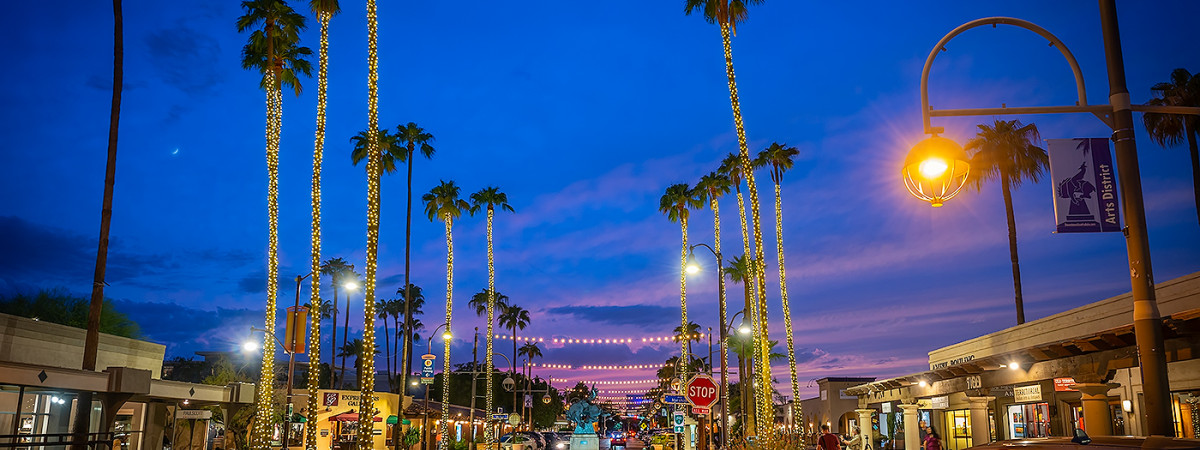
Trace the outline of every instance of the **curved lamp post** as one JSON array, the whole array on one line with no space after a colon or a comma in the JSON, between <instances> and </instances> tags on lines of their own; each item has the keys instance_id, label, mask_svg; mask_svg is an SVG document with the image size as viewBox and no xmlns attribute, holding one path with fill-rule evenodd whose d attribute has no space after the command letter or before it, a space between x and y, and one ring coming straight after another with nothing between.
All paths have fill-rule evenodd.
<instances>
[{"instance_id":1,"label":"curved lamp post","mask_svg":"<svg viewBox=\"0 0 1200 450\"><path fill-rule=\"evenodd\" d=\"M722 403L721 448L728 448L728 419L727 358L727 339L728 335L726 325L726 298L722 255L712 247L704 243L697 243L689 247L685 271L690 274L697 274L701 270L696 262L694 250L698 247L703 247L712 253L716 260L716 271L718 276L719 320L722 325L720 332L720 349L721 379L719 395ZM688 330L682 330L685 334ZM713 363L710 358L709 364Z\"/></svg>"},{"instance_id":2,"label":"curved lamp post","mask_svg":"<svg viewBox=\"0 0 1200 450\"><path fill-rule=\"evenodd\" d=\"M1143 420L1145 435L1170 436L1174 434L1161 319L1155 297L1141 183L1133 127L1132 111L1200 115L1200 107L1134 105L1130 102L1120 41L1115 0L1099 0L1100 16L1110 90L1109 105L1088 105L1081 71L1074 57L1061 40L1046 30L1028 21L1006 17L993 17L978 19L959 26L943 37L931 51L924 65L920 82L922 119L925 133L935 136L925 141L945 142L949 139L936 137L943 129L929 125L931 117L1064 113L1092 113L1112 128L1120 192L1126 226L1125 231L1133 301L1134 328L1145 403ZM1050 41L1050 45L1058 48L1070 66L1075 79L1078 98L1076 105L1064 106L980 108L935 110L928 105L928 78L933 61L951 39L965 31L982 25L1014 25L1033 32ZM927 171L931 174L938 172L940 164L929 162L924 168L918 163L915 173ZM930 202L935 207L951 197L927 198L914 192L917 197ZM952 177L957 173L957 165L946 163L944 171ZM903 171L908 186L911 161L906 159ZM916 154L924 142L912 150Z\"/></svg>"},{"instance_id":3,"label":"curved lamp post","mask_svg":"<svg viewBox=\"0 0 1200 450\"><path fill-rule=\"evenodd\" d=\"M429 398L429 384L425 384L424 401L423 431L422 436L422 448L427 450L428 446L429 425L428 427ZM450 323L443 323L434 329L430 334L427 341L427 354L432 354L432 341L434 336L437 335L438 330L445 328L446 330L442 335L443 341L449 341L452 337L448 327ZM443 390L448 386L449 373L443 373ZM445 421L449 418L443 417L442 420ZM447 342L445 345L449 345Z\"/></svg>"}]
</instances>

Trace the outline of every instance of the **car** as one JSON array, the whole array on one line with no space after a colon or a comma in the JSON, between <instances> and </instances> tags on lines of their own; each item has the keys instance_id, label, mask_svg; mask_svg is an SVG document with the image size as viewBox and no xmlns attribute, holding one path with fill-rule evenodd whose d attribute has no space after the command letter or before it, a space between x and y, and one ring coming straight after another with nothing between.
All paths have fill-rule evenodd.
<instances>
[{"instance_id":1,"label":"car","mask_svg":"<svg viewBox=\"0 0 1200 450\"><path fill-rule=\"evenodd\" d=\"M555 450L547 447L545 436L537 432L520 431L515 433L509 433L502 436L499 440L502 449L511 450L514 448L514 443L519 444L523 450Z\"/></svg>"},{"instance_id":2,"label":"car","mask_svg":"<svg viewBox=\"0 0 1200 450\"><path fill-rule=\"evenodd\" d=\"M610 439L610 449L614 450L618 449L625 450L627 445L626 442L626 433L622 431L614 431L607 434Z\"/></svg>"},{"instance_id":3,"label":"car","mask_svg":"<svg viewBox=\"0 0 1200 450\"><path fill-rule=\"evenodd\" d=\"M568 450L570 447L571 436L569 434L565 434L553 432L543 432L543 436L547 445L547 450Z\"/></svg>"},{"instance_id":4,"label":"car","mask_svg":"<svg viewBox=\"0 0 1200 450\"><path fill-rule=\"evenodd\" d=\"M1000 441L971 447L971 450L1160 450L1200 450L1200 439L1172 438L1154 436L1150 437L1122 436L1102 436L1090 437L1082 432L1077 432L1077 436L1073 438L1067 437L1057 437L1035 438Z\"/></svg>"}]
</instances>

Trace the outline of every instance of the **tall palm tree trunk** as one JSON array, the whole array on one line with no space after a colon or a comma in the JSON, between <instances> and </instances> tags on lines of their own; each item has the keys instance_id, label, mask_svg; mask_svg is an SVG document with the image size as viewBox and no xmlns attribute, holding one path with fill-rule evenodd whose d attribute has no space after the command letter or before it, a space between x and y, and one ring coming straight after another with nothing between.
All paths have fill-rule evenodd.
<instances>
[{"instance_id":1,"label":"tall palm tree trunk","mask_svg":"<svg viewBox=\"0 0 1200 450\"><path fill-rule=\"evenodd\" d=\"M97 358L100 322L103 303L115 176L120 110L123 87L123 14L121 0L113 0L114 20L114 56L113 79L104 191L102 201L101 221L97 255L87 323L82 369L86 371L95 371ZM76 423L72 449L81 449L85 447L86 435L89 429L91 408L85 406L91 404L92 394L90 391L80 393L75 419Z\"/></svg>"},{"instance_id":2,"label":"tall palm tree trunk","mask_svg":"<svg viewBox=\"0 0 1200 450\"><path fill-rule=\"evenodd\" d=\"M375 0L367 0L368 38L368 128L375 138L369 141L367 239L364 299L364 314L363 349L359 356L361 361L359 374L360 386L360 411L358 425L358 446L360 450L369 450L373 448L374 408L373 403L366 400L372 398L374 393L375 309L375 295L380 213L380 179L382 171L382 153L378 137L378 66L377 43L377 17Z\"/></svg>"},{"instance_id":3,"label":"tall palm tree trunk","mask_svg":"<svg viewBox=\"0 0 1200 450\"><path fill-rule=\"evenodd\" d=\"M411 243L412 199L412 180L414 160L414 146L410 143L407 150L407 192L405 238L404 299L404 344L401 352L404 359L401 372L401 400L403 400L403 393L407 388L407 377L411 372L413 349L411 341L413 336L411 302L411 284L410 280L411 266ZM396 438L396 447L399 448L399 440ZM404 418L402 409L399 418Z\"/></svg>"},{"instance_id":4,"label":"tall palm tree trunk","mask_svg":"<svg viewBox=\"0 0 1200 450\"><path fill-rule=\"evenodd\" d=\"M770 407L770 367L767 344L767 324L765 292L765 264L763 260L763 248L761 232L761 217L758 206L759 202L757 189L747 144L740 106L732 57L731 40L731 26L723 21L720 25L726 62L727 75L731 104L739 146L739 158L744 169L743 177L746 182L751 205L752 235L754 239L754 271L757 278L756 296L758 317L756 322L761 322L755 331L758 350L757 360L760 368L756 370L761 380L756 396L760 404L759 408L764 411ZM765 437L773 430L765 424L774 421L762 416L762 424L758 427L760 438Z\"/></svg>"},{"instance_id":5,"label":"tall palm tree trunk","mask_svg":"<svg viewBox=\"0 0 1200 450\"><path fill-rule=\"evenodd\" d=\"M448 450L449 441L447 433L449 420L449 400L451 364L450 365L451 340L446 338L443 342L443 367L442 404L442 420L440 424L440 431L439 450ZM445 314L446 332L451 333L453 278L453 257L452 222L449 215L445 215L445 227L447 251L446 310Z\"/></svg>"},{"instance_id":6,"label":"tall palm tree trunk","mask_svg":"<svg viewBox=\"0 0 1200 450\"><path fill-rule=\"evenodd\" d=\"M777 254L782 307L782 313L784 318L787 348L789 361L790 379L792 391L793 418L802 418L798 386L795 352L793 338L793 330L791 321L789 300L787 291L784 249L783 242L781 187L779 183L775 183L775 216L777 240Z\"/></svg>"},{"instance_id":7,"label":"tall palm tree trunk","mask_svg":"<svg viewBox=\"0 0 1200 450\"><path fill-rule=\"evenodd\" d=\"M338 345L337 342L337 320L339 306L338 289L338 282L340 282L338 275L332 275L334 296L332 308L331 319L332 331L330 351L330 377L330 389L337 389L341 382L340 375L337 379L333 376L337 366L336 362Z\"/></svg>"},{"instance_id":8,"label":"tall palm tree trunk","mask_svg":"<svg viewBox=\"0 0 1200 450\"><path fill-rule=\"evenodd\" d=\"M494 411L493 388L493 325L495 321L495 288L494 283L495 279L493 245L493 227L494 209L489 205L487 210L486 227L487 238L488 272L489 276L488 285L487 324L485 368L486 372L485 379L486 392L485 408L486 414L490 414ZM495 440L495 434L492 428L493 421L487 420L485 415L485 420L488 425L485 429L485 448L491 450Z\"/></svg>"},{"instance_id":9,"label":"tall palm tree trunk","mask_svg":"<svg viewBox=\"0 0 1200 450\"><path fill-rule=\"evenodd\" d=\"M688 247L687 224L687 215L681 215L680 219L681 227L682 245L681 249L680 278L681 322L681 333L680 340L681 350L680 367L677 371L677 377L681 380L686 381L690 364L689 353L691 338L688 325L686 297L686 271Z\"/></svg>"},{"instance_id":10,"label":"tall palm tree trunk","mask_svg":"<svg viewBox=\"0 0 1200 450\"><path fill-rule=\"evenodd\" d=\"M348 334L349 332L348 323L350 315L350 299L348 294L345 306L344 321L342 345L344 348L348 343ZM344 388L346 385L345 381L346 359L349 352L342 352L341 357L341 373L340 377L341 381L340 385Z\"/></svg>"},{"instance_id":11,"label":"tall palm tree trunk","mask_svg":"<svg viewBox=\"0 0 1200 450\"><path fill-rule=\"evenodd\" d=\"M1025 318L1017 246L1016 227L1009 179L1005 171L1002 168L1000 172L1002 182L1001 183L1003 197L1005 205L1008 230L1008 235L1014 287L1016 312L1018 325L1025 323Z\"/></svg>"},{"instance_id":12,"label":"tall palm tree trunk","mask_svg":"<svg viewBox=\"0 0 1200 450\"><path fill-rule=\"evenodd\" d=\"M739 378L741 384L744 405L748 407L745 412L749 429L757 430L756 402L753 395L747 395L754 393L751 389L752 381L741 377L743 375L751 375L754 371L754 364L755 358L752 353L744 352L746 370ZM752 336L757 334L752 332L757 328L758 323L757 316L757 308L753 307L752 298L757 298L756 294L752 294L752 287L755 283L753 264L748 262L749 273L742 279L745 291L745 302L743 312L744 320L751 322ZM749 246L749 238L744 199L739 186L736 195L739 212L743 245L743 258L752 259ZM743 430L744 435L749 435L749 431L744 425Z\"/></svg>"},{"instance_id":13,"label":"tall palm tree trunk","mask_svg":"<svg viewBox=\"0 0 1200 450\"><path fill-rule=\"evenodd\" d=\"M269 67L267 71L267 137L266 152L268 172L268 247L267 300L264 325L265 330L260 379L257 391L256 411L251 446L256 449L268 448L271 418L274 413L273 390L275 353L276 349L274 339L267 339L265 333L274 333L275 325L275 311L277 303L278 256L278 154L281 120L281 94L279 82L279 69L274 52L273 37L275 25L274 20L268 20L266 26Z\"/></svg>"},{"instance_id":14,"label":"tall palm tree trunk","mask_svg":"<svg viewBox=\"0 0 1200 450\"><path fill-rule=\"evenodd\" d=\"M385 330L384 338L385 342L385 368L389 393L393 387L393 382L390 371L391 365L391 347L389 337L389 329L387 319L385 316L383 322Z\"/></svg>"},{"instance_id":15,"label":"tall palm tree trunk","mask_svg":"<svg viewBox=\"0 0 1200 450\"><path fill-rule=\"evenodd\" d=\"M1184 120L1184 130L1188 141L1193 180L1194 198L1198 221L1200 221L1200 150L1198 150L1197 137L1200 132L1193 127L1188 125L1188 121Z\"/></svg>"},{"instance_id":16,"label":"tall palm tree trunk","mask_svg":"<svg viewBox=\"0 0 1200 450\"><path fill-rule=\"evenodd\" d=\"M320 336L321 312L322 303L320 299L321 213L321 182L327 97L328 59L328 27L332 14L322 11L317 13L321 33L319 53L317 111L311 189L312 219L311 226L311 254L310 303L315 311L310 311L310 317L309 360L319 363L309 367L309 375L307 381L307 422L316 424L319 404L316 392L319 387ZM305 450L317 450L317 437L316 426L305 427Z\"/></svg>"}]
</instances>

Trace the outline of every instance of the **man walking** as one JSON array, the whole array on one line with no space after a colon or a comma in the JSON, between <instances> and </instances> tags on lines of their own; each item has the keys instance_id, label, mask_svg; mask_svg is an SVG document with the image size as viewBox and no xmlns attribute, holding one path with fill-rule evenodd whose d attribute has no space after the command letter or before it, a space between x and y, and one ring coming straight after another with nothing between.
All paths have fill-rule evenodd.
<instances>
[{"instance_id":1,"label":"man walking","mask_svg":"<svg viewBox=\"0 0 1200 450\"><path fill-rule=\"evenodd\" d=\"M827 423L826 425L821 425L821 430L822 434L818 440L817 450L840 450L840 439L835 435L830 432L830 427Z\"/></svg>"}]
</instances>

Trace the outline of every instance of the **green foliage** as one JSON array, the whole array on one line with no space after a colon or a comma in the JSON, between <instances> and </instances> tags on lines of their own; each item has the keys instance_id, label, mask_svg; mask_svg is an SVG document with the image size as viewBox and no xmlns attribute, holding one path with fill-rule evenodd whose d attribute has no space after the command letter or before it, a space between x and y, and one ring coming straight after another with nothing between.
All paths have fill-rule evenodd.
<instances>
[{"instance_id":1,"label":"green foliage","mask_svg":"<svg viewBox=\"0 0 1200 450\"><path fill-rule=\"evenodd\" d=\"M407 450L420 441L420 433L418 429L414 427L410 427L401 438L401 447Z\"/></svg>"},{"instance_id":2,"label":"green foliage","mask_svg":"<svg viewBox=\"0 0 1200 450\"><path fill-rule=\"evenodd\" d=\"M213 367L211 363L207 361L197 361L191 358L176 357L168 360L164 364L163 379L167 380L194 383L201 383L204 378L212 374ZM170 366L170 370L166 369Z\"/></svg>"},{"instance_id":3,"label":"green foliage","mask_svg":"<svg viewBox=\"0 0 1200 450\"><path fill-rule=\"evenodd\" d=\"M79 328L86 329L90 305L90 297L75 295L62 288L39 291L36 295L19 294L9 297L0 298L0 313L23 317ZM140 338L139 326L127 316L114 308L110 299L104 299L99 330L102 333L130 338Z\"/></svg>"}]
</instances>

